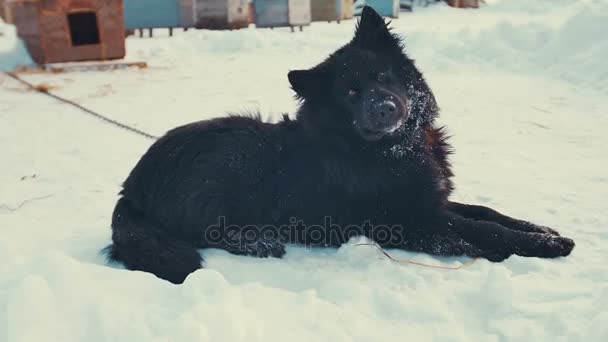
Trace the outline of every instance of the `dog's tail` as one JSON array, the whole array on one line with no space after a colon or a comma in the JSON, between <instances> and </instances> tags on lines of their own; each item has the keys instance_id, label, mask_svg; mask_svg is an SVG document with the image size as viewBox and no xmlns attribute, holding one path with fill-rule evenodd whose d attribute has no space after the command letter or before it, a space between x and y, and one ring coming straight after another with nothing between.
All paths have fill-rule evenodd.
<instances>
[{"instance_id":1,"label":"dog's tail","mask_svg":"<svg viewBox=\"0 0 608 342\"><path fill-rule=\"evenodd\" d=\"M188 275L201 267L202 259L194 244L170 237L162 227L146 217L144 213L123 197L118 202L114 211L112 221L112 237L113 243L104 249L109 260L122 262L129 270L138 270L152 273L161 278L176 284L183 283Z\"/></svg>"}]
</instances>

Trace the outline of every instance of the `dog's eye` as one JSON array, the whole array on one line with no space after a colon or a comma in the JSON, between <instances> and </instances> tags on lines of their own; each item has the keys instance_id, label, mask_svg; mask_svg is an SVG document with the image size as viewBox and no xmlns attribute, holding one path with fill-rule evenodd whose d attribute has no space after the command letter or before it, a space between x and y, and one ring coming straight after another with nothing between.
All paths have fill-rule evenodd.
<instances>
[{"instance_id":1,"label":"dog's eye","mask_svg":"<svg viewBox=\"0 0 608 342\"><path fill-rule=\"evenodd\" d=\"M355 96L359 94L359 89L354 88L350 88L347 92L347 94L350 98L351 97Z\"/></svg>"},{"instance_id":2,"label":"dog's eye","mask_svg":"<svg viewBox=\"0 0 608 342\"><path fill-rule=\"evenodd\" d=\"M387 77L386 73L382 72L381 72L377 74L376 78L378 82L382 83L386 82L388 77Z\"/></svg>"}]
</instances>

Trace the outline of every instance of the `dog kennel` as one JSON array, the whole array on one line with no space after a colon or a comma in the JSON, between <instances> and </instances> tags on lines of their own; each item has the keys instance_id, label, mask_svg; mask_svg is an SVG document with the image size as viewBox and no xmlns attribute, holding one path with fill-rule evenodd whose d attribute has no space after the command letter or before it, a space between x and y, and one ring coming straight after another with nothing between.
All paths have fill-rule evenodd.
<instances>
[{"instance_id":1,"label":"dog kennel","mask_svg":"<svg viewBox=\"0 0 608 342\"><path fill-rule=\"evenodd\" d=\"M302 30L302 26L309 25L311 21L311 13L310 0L254 0L254 15L256 27L264 28L265 27L277 27L290 26L292 27L299 26Z\"/></svg>"},{"instance_id":2,"label":"dog kennel","mask_svg":"<svg viewBox=\"0 0 608 342\"><path fill-rule=\"evenodd\" d=\"M235 29L248 27L249 23L249 2L246 0L194 0L194 24L196 28L217 29Z\"/></svg>"},{"instance_id":3,"label":"dog kennel","mask_svg":"<svg viewBox=\"0 0 608 342\"><path fill-rule=\"evenodd\" d=\"M311 0L311 21L339 21L343 19L348 19L353 17L353 0Z\"/></svg>"},{"instance_id":4,"label":"dog kennel","mask_svg":"<svg viewBox=\"0 0 608 342\"><path fill-rule=\"evenodd\" d=\"M23 40L33 60L40 64L60 62L91 60L102 60L122 58L125 54L125 32L122 0L12 0L7 3L7 8L16 27L18 36Z\"/></svg>"},{"instance_id":5,"label":"dog kennel","mask_svg":"<svg viewBox=\"0 0 608 342\"><path fill-rule=\"evenodd\" d=\"M6 22L5 2L5 1L6 0L0 0L0 18Z\"/></svg>"}]
</instances>

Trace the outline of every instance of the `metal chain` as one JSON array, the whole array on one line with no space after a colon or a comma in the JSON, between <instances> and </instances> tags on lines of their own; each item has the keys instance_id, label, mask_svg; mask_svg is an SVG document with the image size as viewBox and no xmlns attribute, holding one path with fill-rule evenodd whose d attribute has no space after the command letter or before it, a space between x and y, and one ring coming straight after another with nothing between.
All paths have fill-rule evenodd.
<instances>
[{"instance_id":1,"label":"metal chain","mask_svg":"<svg viewBox=\"0 0 608 342\"><path fill-rule=\"evenodd\" d=\"M77 108L86 113L98 119L110 124L128 131L150 139L157 140L158 137L149 133L128 125L115 120L93 111L75 102L51 93L47 90L40 87L37 87L30 83L22 79L13 72L5 72L8 76L14 79L28 87L29 89L48 96Z\"/></svg>"}]
</instances>

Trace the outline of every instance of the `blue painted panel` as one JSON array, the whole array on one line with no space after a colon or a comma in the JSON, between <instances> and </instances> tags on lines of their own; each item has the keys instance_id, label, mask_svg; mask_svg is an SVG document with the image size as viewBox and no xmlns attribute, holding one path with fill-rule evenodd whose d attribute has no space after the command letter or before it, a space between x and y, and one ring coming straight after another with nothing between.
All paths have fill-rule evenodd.
<instances>
[{"instance_id":1,"label":"blue painted panel","mask_svg":"<svg viewBox=\"0 0 608 342\"><path fill-rule=\"evenodd\" d=\"M288 0L254 0L255 10L255 21L256 27L272 27L289 26L288 5L289 7Z\"/></svg>"},{"instance_id":2,"label":"blue painted panel","mask_svg":"<svg viewBox=\"0 0 608 342\"><path fill-rule=\"evenodd\" d=\"M366 3L369 6L375 9L380 15L388 17L398 17L399 9L399 0L367 0Z\"/></svg>"},{"instance_id":3,"label":"blue painted panel","mask_svg":"<svg viewBox=\"0 0 608 342\"><path fill-rule=\"evenodd\" d=\"M126 26L127 29L150 28L181 27L181 22L179 0L124 0L124 10Z\"/></svg>"}]
</instances>

